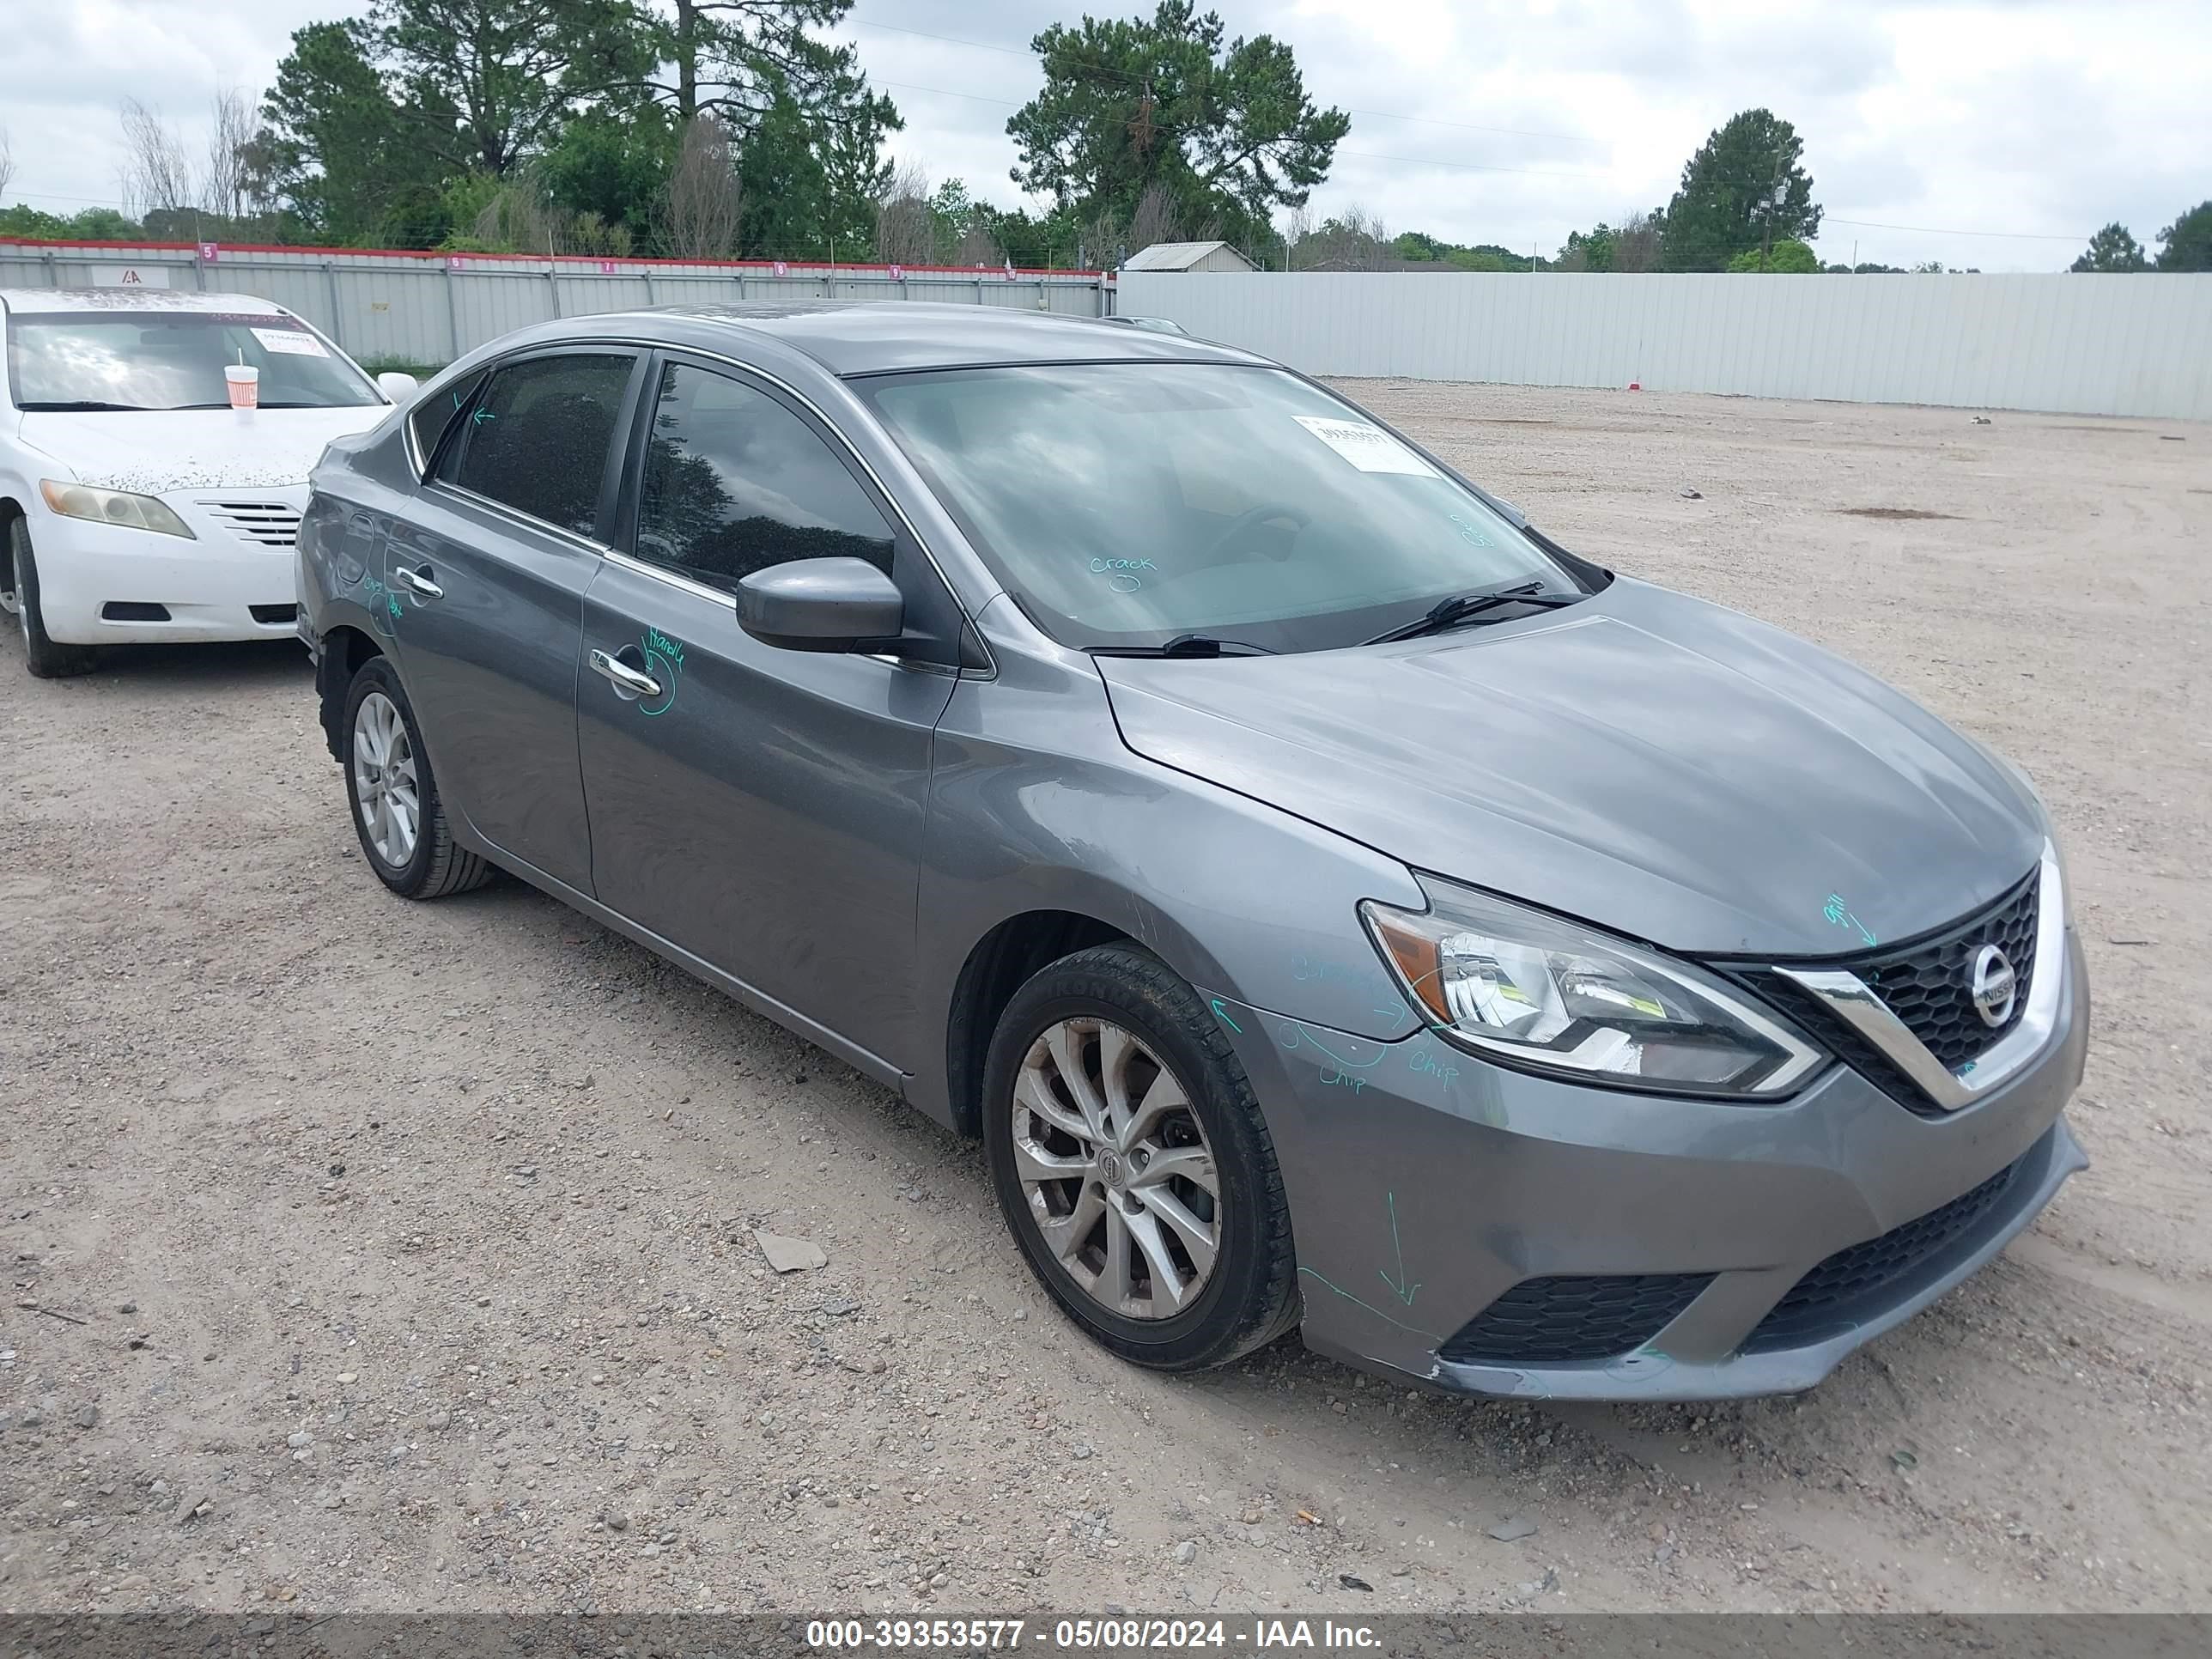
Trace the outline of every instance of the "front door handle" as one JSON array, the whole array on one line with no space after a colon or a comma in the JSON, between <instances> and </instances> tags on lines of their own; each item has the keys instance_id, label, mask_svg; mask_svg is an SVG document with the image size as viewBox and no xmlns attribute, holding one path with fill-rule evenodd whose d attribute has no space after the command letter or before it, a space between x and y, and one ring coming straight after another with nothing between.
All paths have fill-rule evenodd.
<instances>
[{"instance_id":1,"label":"front door handle","mask_svg":"<svg viewBox=\"0 0 2212 1659\"><path fill-rule=\"evenodd\" d=\"M593 648L589 654L590 666L619 690L641 697L659 697L663 692L662 684L651 675L630 666L603 650Z\"/></svg>"},{"instance_id":2,"label":"front door handle","mask_svg":"<svg viewBox=\"0 0 2212 1659\"><path fill-rule=\"evenodd\" d=\"M392 571L392 580L396 583L427 600L443 598L444 591L430 576L430 567L426 564L419 570L411 570L404 566L395 566Z\"/></svg>"}]
</instances>

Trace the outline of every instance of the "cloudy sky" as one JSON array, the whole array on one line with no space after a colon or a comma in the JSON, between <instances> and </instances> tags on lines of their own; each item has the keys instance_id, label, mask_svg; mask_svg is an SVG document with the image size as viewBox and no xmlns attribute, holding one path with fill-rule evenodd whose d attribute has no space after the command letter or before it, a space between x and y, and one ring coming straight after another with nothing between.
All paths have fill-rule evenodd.
<instances>
[{"instance_id":1,"label":"cloudy sky","mask_svg":"<svg viewBox=\"0 0 2212 1659\"><path fill-rule=\"evenodd\" d=\"M1314 205L1322 216L1358 204L1399 229L1552 252L1571 229L1664 203L1695 146L1734 110L1763 103L1796 124L1827 217L1819 243L1824 258L2030 270L2063 267L2094 228L2118 218L2146 244L2182 210L2212 195L2212 9L2199 0L2075 0L2070 3L1759 3L1729 0L1217 0L1231 34L1270 33L1292 44L1316 100L1350 111L1352 127ZM207 100L220 85L265 86L295 27L364 8L341 0L0 0L9 49L0 56L0 110L16 167L9 197L60 212L117 200L116 102L135 90L197 143ZM907 117L895 151L1004 204L1015 199L1005 119L1039 84L1027 40L1048 22L1080 15L1084 0L859 0L842 32ZM1094 12L1149 10L1149 0L1089 1Z\"/></svg>"}]
</instances>

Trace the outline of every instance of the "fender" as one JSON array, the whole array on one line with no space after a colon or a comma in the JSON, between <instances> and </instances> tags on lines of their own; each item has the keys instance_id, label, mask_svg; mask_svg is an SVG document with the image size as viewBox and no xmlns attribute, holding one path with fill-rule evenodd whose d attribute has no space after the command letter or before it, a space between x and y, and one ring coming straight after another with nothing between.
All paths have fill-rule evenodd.
<instances>
[{"instance_id":1,"label":"fender","mask_svg":"<svg viewBox=\"0 0 2212 1659\"><path fill-rule=\"evenodd\" d=\"M1061 707L1063 696L1024 696L1024 659L1004 653L1000 681L986 700L973 680L959 685L939 727L918 904L920 1003L925 1042L908 1092L916 1105L949 1124L954 1118L942 1054L961 970L974 946L1007 919L1036 911L1066 911L1100 921L1153 951L1194 986L1263 1009L1382 1041L1409 1035L1420 1021L1388 975L1358 915L1364 897L1420 909L1426 900L1405 866L1291 814L1142 758L1120 744L1112 723ZM1070 754L1072 733L1100 733L1094 753ZM1073 694L1106 699L1103 682Z\"/></svg>"}]
</instances>

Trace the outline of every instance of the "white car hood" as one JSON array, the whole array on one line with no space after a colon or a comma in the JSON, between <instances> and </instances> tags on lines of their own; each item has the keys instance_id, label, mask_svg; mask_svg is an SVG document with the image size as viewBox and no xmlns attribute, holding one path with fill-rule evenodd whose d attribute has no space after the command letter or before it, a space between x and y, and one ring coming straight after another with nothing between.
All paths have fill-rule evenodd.
<instances>
[{"instance_id":1,"label":"white car hood","mask_svg":"<svg viewBox=\"0 0 2212 1659\"><path fill-rule=\"evenodd\" d=\"M386 404L323 409L35 412L21 416L19 441L52 458L81 483L146 495L207 487L275 486L304 483L329 441L374 427L392 411Z\"/></svg>"}]
</instances>

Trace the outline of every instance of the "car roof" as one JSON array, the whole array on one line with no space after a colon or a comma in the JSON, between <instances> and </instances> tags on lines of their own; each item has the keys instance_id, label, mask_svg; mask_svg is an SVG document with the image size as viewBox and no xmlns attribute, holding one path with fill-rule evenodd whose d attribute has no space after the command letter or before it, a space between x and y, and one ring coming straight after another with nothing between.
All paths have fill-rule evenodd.
<instances>
[{"instance_id":1,"label":"car roof","mask_svg":"<svg viewBox=\"0 0 2212 1659\"><path fill-rule=\"evenodd\" d=\"M1096 317L1055 315L989 304L882 301L848 302L818 301L673 306L629 314L625 320L673 343L710 348L735 331L772 341L805 355L840 377L925 368L1071 362L1179 362L1258 364L1267 361L1231 347L1130 328L1101 328ZM609 319L573 319L580 334Z\"/></svg>"},{"instance_id":2,"label":"car roof","mask_svg":"<svg viewBox=\"0 0 2212 1659\"><path fill-rule=\"evenodd\" d=\"M287 315L282 307L265 299L244 294L174 290L157 288L88 287L48 289L0 289L0 309L20 314L86 312L136 311L204 313Z\"/></svg>"}]
</instances>

